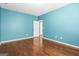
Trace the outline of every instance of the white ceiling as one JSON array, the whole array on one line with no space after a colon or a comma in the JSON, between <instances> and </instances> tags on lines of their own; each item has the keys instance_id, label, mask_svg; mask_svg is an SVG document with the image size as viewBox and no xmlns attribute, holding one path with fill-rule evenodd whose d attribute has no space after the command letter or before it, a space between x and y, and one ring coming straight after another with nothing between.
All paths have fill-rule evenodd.
<instances>
[{"instance_id":1,"label":"white ceiling","mask_svg":"<svg viewBox=\"0 0 79 59\"><path fill-rule=\"evenodd\" d=\"M8 3L3 4L5 3L0 3L0 5L3 9L4 8L12 10L21 12L33 15L38 16L46 13L52 11L56 9L64 6L70 3L10 3L6 4Z\"/></svg>"}]
</instances>

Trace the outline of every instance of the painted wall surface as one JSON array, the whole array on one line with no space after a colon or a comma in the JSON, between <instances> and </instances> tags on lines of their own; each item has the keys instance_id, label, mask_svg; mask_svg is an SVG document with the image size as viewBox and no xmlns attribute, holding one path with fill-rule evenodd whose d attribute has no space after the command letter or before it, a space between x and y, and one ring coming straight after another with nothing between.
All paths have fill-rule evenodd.
<instances>
[{"instance_id":1,"label":"painted wall surface","mask_svg":"<svg viewBox=\"0 0 79 59\"><path fill-rule=\"evenodd\" d=\"M43 20L43 28L44 26L43 32L44 36L52 40L56 40L62 42L70 44L77 46L79 46L79 4L75 3L77 4L72 3L74 4L70 4L61 8L58 9L50 12L46 14L39 16L39 19L42 20Z\"/></svg>"},{"instance_id":2,"label":"painted wall surface","mask_svg":"<svg viewBox=\"0 0 79 59\"><path fill-rule=\"evenodd\" d=\"M1 8L1 16L0 14L1 19L0 17L1 23L1 41L4 41L14 39L27 37L25 38L29 37L32 37L33 33L33 20L36 20L37 18L38 17L34 16L22 13L14 11L12 11L7 9Z\"/></svg>"},{"instance_id":3,"label":"painted wall surface","mask_svg":"<svg viewBox=\"0 0 79 59\"><path fill-rule=\"evenodd\" d=\"M1 40L1 6L0 8L0 42Z\"/></svg>"}]
</instances>

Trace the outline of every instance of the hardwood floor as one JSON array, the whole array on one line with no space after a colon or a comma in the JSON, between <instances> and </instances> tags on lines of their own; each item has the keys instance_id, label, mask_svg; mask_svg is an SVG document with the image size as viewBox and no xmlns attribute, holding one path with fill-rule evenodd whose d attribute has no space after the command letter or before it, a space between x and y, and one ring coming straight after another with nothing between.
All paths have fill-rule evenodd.
<instances>
[{"instance_id":1,"label":"hardwood floor","mask_svg":"<svg viewBox=\"0 0 79 59\"><path fill-rule=\"evenodd\" d=\"M13 42L7 43L0 45L0 54L8 54L8 56L35 56L35 55L38 56L79 56L79 49L74 48L64 45L51 41L44 39L43 42L43 46L42 50L41 50L34 55L34 51L33 46L33 39L31 38L32 39L22 40Z\"/></svg>"},{"instance_id":2,"label":"hardwood floor","mask_svg":"<svg viewBox=\"0 0 79 59\"><path fill-rule=\"evenodd\" d=\"M74 48L64 45L51 41L47 40L44 40L44 48L43 48L46 53L48 53L48 55L53 56L51 55L58 56L79 56L79 49Z\"/></svg>"}]
</instances>

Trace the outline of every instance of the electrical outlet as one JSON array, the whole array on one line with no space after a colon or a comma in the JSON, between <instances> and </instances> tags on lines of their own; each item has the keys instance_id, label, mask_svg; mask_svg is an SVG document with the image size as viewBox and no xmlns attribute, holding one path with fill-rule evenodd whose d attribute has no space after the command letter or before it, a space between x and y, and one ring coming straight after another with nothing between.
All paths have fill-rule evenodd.
<instances>
[{"instance_id":1,"label":"electrical outlet","mask_svg":"<svg viewBox=\"0 0 79 59\"><path fill-rule=\"evenodd\" d=\"M63 38L61 35L60 39L62 40Z\"/></svg>"}]
</instances>

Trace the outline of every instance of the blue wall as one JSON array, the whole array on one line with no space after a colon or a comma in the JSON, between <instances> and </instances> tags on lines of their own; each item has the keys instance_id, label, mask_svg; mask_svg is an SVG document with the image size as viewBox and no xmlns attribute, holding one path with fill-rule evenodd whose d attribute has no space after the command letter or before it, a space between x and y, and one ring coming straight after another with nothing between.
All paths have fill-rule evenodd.
<instances>
[{"instance_id":1,"label":"blue wall","mask_svg":"<svg viewBox=\"0 0 79 59\"><path fill-rule=\"evenodd\" d=\"M1 34L1 37L0 37L2 41L4 41L14 39L26 37L31 37L33 33L33 20L38 20L36 19L43 20L44 24L43 22L43 28L44 26L43 32L44 36L50 39L55 40L66 43L74 45L79 46L79 4L75 3L77 4L70 4L64 7L57 9L46 14L42 15L38 17L31 15L26 14L14 11L9 10L2 8L0 10L1 14L0 12L0 20L1 24L0 22L1 30L0 28L1 32L0 30ZM61 38L62 36L62 40Z\"/></svg>"},{"instance_id":2,"label":"blue wall","mask_svg":"<svg viewBox=\"0 0 79 59\"><path fill-rule=\"evenodd\" d=\"M35 16L30 15L18 12L9 10L7 9L1 8L1 16L0 14L1 18L0 16L1 26L1 41L4 41L18 38L28 37L32 37L33 31L33 20L37 20L37 17Z\"/></svg>"},{"instance_id":3,"label":"blue wall","mask_svg":"<svg viewBox=\"0 0 79 59\"><path fill-rule=\"evenodd\" d=\"M79 46L79 4L75 3L77 4L72 3L74 4L70 4L61 8L58 9L50 12L46 14L39 16L40 21L41 20L43 20L44 23L43 28L44 26L44 31L43 29L44 33L43 32L44 36L50 39L55 40L66 43L74 45Z\"/></svg>"},{"instance_id":4,"label":"blue wall","mask_svg":"<svg viewBox=\"0 0 79 59\"><path fill-rule=\"evenodd\" d=\"M1 40L1 6L0 8L0 42Z\"/></svg>"}]
</instances>

